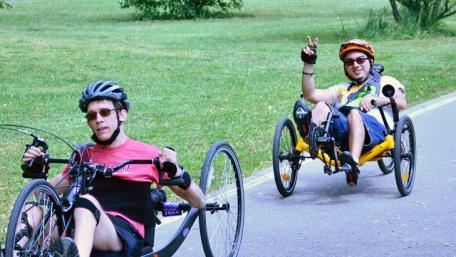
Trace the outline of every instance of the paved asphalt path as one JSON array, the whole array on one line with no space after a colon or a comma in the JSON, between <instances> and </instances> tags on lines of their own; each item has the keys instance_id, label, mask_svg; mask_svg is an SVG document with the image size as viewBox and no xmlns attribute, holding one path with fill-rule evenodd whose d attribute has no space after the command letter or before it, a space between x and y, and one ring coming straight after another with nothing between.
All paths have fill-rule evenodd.
<instances>
[{"instance_id":1,"label":"paved asphalt path","mask_svg":"<svg viewBox=\"0 0 456 257\"><path fill-rule=\"evenodd\" d=\"M415 184L412 193L406 197L401 197L396 187L394 173L383 176L376 163L368 163L362 167L358 186L352 189L345 184L345 176L341 173L330 176L323 174L321 161L309 161L300 170L295 191L290 197L284 198L277 191L270 168L244 180L246 188L246 216L243 240L239 256L388 256L456 256L456 92L448 95L408 110L415 127L417 142L417 160ZM188 238L174 256L204 256L201 245L197 221ZM164 244L179 223L174 222L160 227L157 232L158 247Z\"/></svg>"}]
</instances>

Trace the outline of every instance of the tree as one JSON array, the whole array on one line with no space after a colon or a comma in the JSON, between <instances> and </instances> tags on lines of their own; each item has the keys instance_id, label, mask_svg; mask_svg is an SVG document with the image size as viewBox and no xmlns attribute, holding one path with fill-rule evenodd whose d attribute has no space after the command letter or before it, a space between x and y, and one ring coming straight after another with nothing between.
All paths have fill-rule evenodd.
<instances>
[{"instance_id":1,"label":"tree","mask_svg":"<svg viewBox=\"0 0 456 257\"><path fill-rule=\"evenodd\" d=\"M422 29L426 30L432 27L438 22L443 19L456 14L456 0L390 0L393 15L396 22L400 24L404 20L400 13L396 2L398 2L406 11L411 17Z\"/></svg>"},{"instance_id":2,"label":"tree","mask_svg":"<svg viewBox=\"0 0 456 257\"><path fill-rule=\"evenodd\" d=\"M243 3L242 0L121 0L121 8L135 7L143 16L150 18L162 17L177 18L188 18L201 17L205 15L209 15L212 13L228 13L230 9L240 9Z\"/></svg>"},{"instance_id":3,"label":"tree","mask_svg":"<svg viewBox=\"0 0 456 257\"><path fill-rule=\"evenodd\" d=\"M390 0L390 2L392 9L393 16L396 22L398 23L402 22L401 21L400 13L399 13L397 5L396 0Z\"/></svg>"},{"instance_id":4,"label":"tree","mask_svg":"<svg viewBox=\"0 0 456 257\"><path fill-rule=\"evenodd\" d=\"M11 7L11 4L10 3L5 1L6 0L0 0L0 9L3 8L7 8Z\"/></svg>"}]
</instances>

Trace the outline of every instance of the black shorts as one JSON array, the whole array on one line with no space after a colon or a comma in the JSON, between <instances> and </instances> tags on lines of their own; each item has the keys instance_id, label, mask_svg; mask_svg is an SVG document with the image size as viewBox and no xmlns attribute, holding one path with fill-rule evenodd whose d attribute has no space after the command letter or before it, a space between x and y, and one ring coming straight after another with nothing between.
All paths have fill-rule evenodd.
<instances>
[{"instance_id":1,"label":"black shorts","mask_svg":"<svg viewBox=\"0 0 456 257\"><path fill-rule=\"evenodd\" d=\"M127 221L120 217L115 216L107 214L112 222L115 228L117 234L123 243L123 248L120 252L110 251L101 251L95 250L91 252L91 257L125 257L138 256L141 254L143 245L143 240L141 236L135 228Z\"/></svg>"}]
</instances>

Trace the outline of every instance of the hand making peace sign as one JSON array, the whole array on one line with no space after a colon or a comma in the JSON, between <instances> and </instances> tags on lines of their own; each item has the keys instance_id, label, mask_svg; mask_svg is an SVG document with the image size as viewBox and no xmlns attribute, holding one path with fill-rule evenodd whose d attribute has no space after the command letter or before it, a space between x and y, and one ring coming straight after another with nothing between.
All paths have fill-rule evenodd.
<instances>
[{"instance_id":1,"label":"hand making peace sign","mask_svg":"<svg viewBox=\"0 0 456 257\"><path fill-rule=\"evenodd\" d=\"M315 37L314 41L312 43L312 39L310 35L307 36L308 41L308 45L304 48L302 48L301 53L301 60L306 63L311 64L315 64L316 62L317 57L318 37Z\"/></svg>"}]
</instances>

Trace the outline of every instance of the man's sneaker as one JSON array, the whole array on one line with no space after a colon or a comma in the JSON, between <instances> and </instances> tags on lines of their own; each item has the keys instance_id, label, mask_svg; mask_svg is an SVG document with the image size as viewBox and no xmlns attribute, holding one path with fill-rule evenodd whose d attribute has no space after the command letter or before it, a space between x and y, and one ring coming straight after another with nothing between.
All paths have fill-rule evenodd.
<instances>
[{"instance_id":1,"label":"man's sneaker","mask_svg":"<svg viewBox=\"0 0 456 257\"><path fill-rule=\"evenodd\" d=\"M357 183L359 175L359 171L353 171L353 168L352 171L346 173L346 180L348 185L353 187L357 185ZM357 170L356 166L355 167Z\"/></svg>"},{"instance_id":2,"label":"man's sneaker","mask_svg":"<svg viewBox=\"0 0 456 257\"><path fill-rule=\"evenodd\" d=\"M51 248L54 257L79 257L79 253L76 245L74 240L68 237L64 237L59 240L57 240L53 246Z\"/></svg>"},{"instance_id":3,"label":"man's sneaker","mask_svg":"<svg viewBox=\"0 0 456 257\"><path fill-rule=\"evenodd\" d=\"M360 172L358 168L358 163L355 162L350 152L346 151L344 151L341 157L342 164L343 162L345 167L346 164L350 165L351 169L350 171L346 171L346 181L349 186L356 186L358 181L359 174Z\"/></svg>"}]
</instances>

